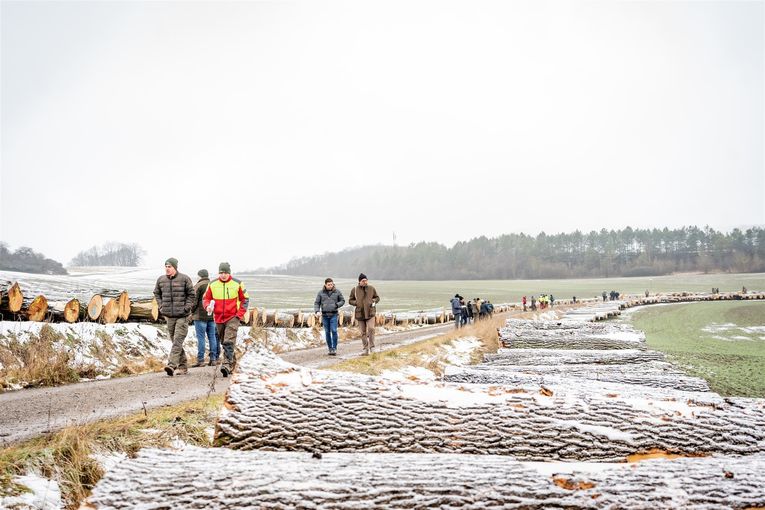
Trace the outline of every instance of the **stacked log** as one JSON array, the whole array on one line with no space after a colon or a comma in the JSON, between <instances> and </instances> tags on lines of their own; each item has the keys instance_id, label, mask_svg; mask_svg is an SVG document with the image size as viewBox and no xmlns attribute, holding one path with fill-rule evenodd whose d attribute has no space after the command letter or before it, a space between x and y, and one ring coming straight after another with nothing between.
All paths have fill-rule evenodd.
<instances>
[{"instance_id":1,"label":"stacked log","mask_svg":"<svg viewBox=\"0 0 765 510\"><path fill-rule=\"evenodd\" d=\"M24 299L23 294L17 282L15 282L3 293L2 300L2 311L16 314L20 312L23 305Z\"/></svg>"},{"instance_id":2,"label":"stacked log","mask_svg":"<svg viewBox=\"0 0 765 510\"><path fill-rule=\"evenodd\" d=\"M94 294L91 298L87 306L87 314L88 318L92 321L97 321L101 316L103 309L104 305L102 296L98 294Z\"/></svg>"},{"instance_id":3,"label":"stacked log","mask_svg":"<svg viewBox=\"0 0 765 510\"><path fill-rule=\"evenodd\" d=\"M156 322L159 318L159 314L158 305L155 298L151 298L152 299L136 300L131 302L129 320L134 321L149 321Z\"/></svg>"},{"instance_id":4,"label":"stacked log","mask_svg":"<svg viewBox=\"0 0 765 510\"><path fill-rule=\"evenodd\" d=\"M217 509L246 504L254 508L317 508L334 510L347 509L476 508L496 509L519 508L546 508L635 509L681 507L686 508L755 508L765 506L765 456L691 458L605 465L599 470L586 470L582 467L560 465L554 474L543 474L527 464L506 457L438 454L335 454L313 455L306 453L245 451L187 446L180 450L143 449L135 458L127 459L110 468L96 486L84 506L91 509L176 508ZM178 490L192 486L194 490Z\"/></svg>"},{"instance_id":5,"label":"stacked log","mask_svg":"<svg viewBox=\"0 0 765 510\"><path fill-rule=\"evenodd\" d=\"M73 323L84 318L87 312L85 306L82 305L78 299L74 298L64 302L61 301L48 303L48 308L51 313L52 319L69 323Z\"/></svg>"},{"instance_id":6,"label":"stacked log","mask_svg":"<svg viewBox=\"0 0 765 510\"><path fill-rule=\"evenodd\" d=\"M288 313L277 311L274 317L274 323L275 327L282 327L289 328L293 327L295 319L294 315L292 313Z\"/></svg>"},{"instance_id":7,"label":"stacked log","mask_svg":"<svg viewBox=\"0 0 765 510\"><path fill-rule=\"evenodd\" d=\"M106 324L113 324L119 319L121 310L120 299L119 297L115 297L109 299L103 306L100 315L98 319L101 323Z\"/></svg>"}]
</instances>

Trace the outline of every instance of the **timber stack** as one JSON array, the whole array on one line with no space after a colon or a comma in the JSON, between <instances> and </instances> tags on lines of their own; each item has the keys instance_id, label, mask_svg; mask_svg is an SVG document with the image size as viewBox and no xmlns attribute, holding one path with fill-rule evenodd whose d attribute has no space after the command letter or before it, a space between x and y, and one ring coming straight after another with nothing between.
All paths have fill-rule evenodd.
<instances>
[{"instance_id":1,"label":"timber stack","mask_svg":"<svg viewBox=\"0 0 765 510\"><path fill-rule=\"evenodd\" d=\"M579 320L553 321L510 321L499 331L505 347L472 367L450 367L442 381L392 380L375 376L308 369L287 363L265 349L253 348L240 360L215 430L215 449L187 448L182 451L147 449L109 471L87 502L93 509L164 505L214 508L228 504L233 498L264 507L361 508L656 508L751 508L765 506L765 399L724 398L710 391L704 380L682 375L659 354L646 348L644 335L625 326ZM234 486L223 486L203 474L212 467L223 477L241 481ZM176 490L191 483L196 487L194 494Z\"/></svg>"}]
</instances>

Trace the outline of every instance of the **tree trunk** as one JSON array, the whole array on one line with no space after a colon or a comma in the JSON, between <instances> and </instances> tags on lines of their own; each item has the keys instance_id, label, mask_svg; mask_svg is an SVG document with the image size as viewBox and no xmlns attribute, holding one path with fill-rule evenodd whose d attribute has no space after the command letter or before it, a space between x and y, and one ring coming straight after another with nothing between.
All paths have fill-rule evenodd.
<instances>
[{"instance_id":1,"label":"tree trunk","mask_svg":"<svg viewBox=\"0 0 765 510\"><path fill-rule=\"evenodd\" d=\"M505 457L444 454L336 454L312 455L307 453L248 451L186 446L181 450L147 448L111 467L97 484L83 506L88 509L183 508L212 509L241 507L274 509L303 508L335 510L421 509L430 508L457 509L576 509L651 509L655 508L752 509L765 506L765 455L690 458L604 465L596 470L566 464L533 466Z\"/></svg>"},{"instance_id":2,"label":"tree trunk","mask_svg":"<svg viewBox=\"0 0 765 510\"><path fill-rule=\"evenodd\" d=\"M129 318L130 322L139 322L144 321L157 322L159 318L159 314L158 305L155 298L151 298L150 300L142 300L132 301L130 309Z\"/></svg>"},{"instance_id":3,"label":"tree trunk","mask_svg":"<svg viewBox=\"0 0 765 510\"><path fill-rule=\"evenodd\" d=\"M282 327L289 328L293 327L295 318L293 314L291 313L280 312L276 312L274 321L276 327Z\"/></svg>"},{"instance_id":4,"label":"tree trunk","mask_svg":"<svg viewBox=\"0 0 765 510\"><path fill-rule=\"evenodd\" d=\"M27 307L23 310L22 315L26 316L27 320L35 322L41 322L45 317L48 310L48 302L44 295L40 295L35 297Z\"/></svg>"},{"instance_id":5,"label":"tree trunk","mask_svg":"<svg viewBox=\"0 0 765 510\"><path fill-rule=\"evenodd\" d=\"M103 307L99 319L101 323L108 324L112 324L116 322L119 318L120 312L120 304L119 297L115 297L110 299Z\"/></svg>"},{"instance_id":6,"label":"tree trunk","mask_svg":"<svg viewBox=\"0 0 765 510\"><path fill-rule=\"evenodd\" d=\"M104 305L102 296L98 294L94 294L89 302L87 309L88 317L91 321L95 321L99 319L101 315Z\"/></svg>"},{"instance_id":7,"label":"tree trunk","mask_svg":"<svg viewBox=\"0 0 765 510\"><path fill-rule=\"evenodd\" d=\"M64 321L70 323L75 323L86 315L87 312L85 307L80 304L79 300L74 298L66 302L60 301L48 303L48 307L54 319L58 321Z\"/></svg>"},{"instance_id":8,"label":"tree trunk","mask_svg":"<svg viewBox=\"0 0 765 510\"><path fill-rule=\"evenodd\" d=\"M131 304L128 293L127 291L123 291L116 297L118 309L118 319L123 321L127 321L129 317L131 309Z\"/></svg>"},{"instance_id":9,"label":"tree trunk","mask_svg":"<svg viewBox=\"0 0 765 510\"><path fill-rule=\"evenodd\" d=\"M2 298L0 300L0 311L14 314L18 314L21 310L24 303L24 297L18 283L15 282L7 288L2 294Z\"/></svg>"},{"instance_id":10,"label":"tree trunk","mask_svg":"<svg viewBox=\"0 0 765 510\"><path fill-rule=\"evenodd\" d=\"M461 453L510 455L530 461L577 460L623 462L628 456L656 449L686 455L715 454L747 455L765 452L765 399L724 399L713 393L687 393L666 389L638 400L629 393L602 392L598 385L574 384L546 387L537 383L509 386L464 385L439 383L416 384L354 374L310 370L288 364L266 350L253 349L242 358L238 368L240 376L233 381L226 397L227 411L218 418L215 443L237 449L258 449L337 452Z\"/></svg>"}]
</instances>

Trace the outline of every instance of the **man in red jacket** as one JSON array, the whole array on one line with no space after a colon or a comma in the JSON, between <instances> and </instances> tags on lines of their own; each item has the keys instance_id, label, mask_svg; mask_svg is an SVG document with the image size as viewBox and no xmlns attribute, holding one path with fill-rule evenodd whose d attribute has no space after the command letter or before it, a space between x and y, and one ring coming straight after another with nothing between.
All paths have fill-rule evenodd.
<instances>
[{"instance_id":1,"label":"man in red jacket","mask_svg":"<svg viewBox=\"0 0 765 510\"><path fill-rule=\"evenodd\" d=\"M249 296L242 281L232 277L229 262L222 262L219 266L219 277L208 286L203 298L203 304L208 313L212 313L216 324L217 338L221 341L225 358L221 366L222 377L226 377L233 371L235 364L235 355L234 351L239 325L248 307Z\"/></svg>"}]
</instances>

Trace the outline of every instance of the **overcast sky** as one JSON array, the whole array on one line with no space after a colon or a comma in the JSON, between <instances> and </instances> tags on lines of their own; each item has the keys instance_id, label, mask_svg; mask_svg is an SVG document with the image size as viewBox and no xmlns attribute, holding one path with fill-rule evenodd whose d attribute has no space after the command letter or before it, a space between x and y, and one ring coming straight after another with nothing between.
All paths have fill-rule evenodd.
<instances>
[{"instance_id":1,"label":"overcast sky","mask_svg":"<svg viewBox=\"0 0 765 510\"><path fill-rule=\"evenodd\" d=\"M426 239L450 245L476 236L635 227L709 225L718 228L765 223L763 2L496 2L442 1L362 2L74 2L2 1L2 107L1 239L13 248L26 245L66 264L79 250L108 241L137 242L148 251L147 264L160 266L171 255L190 273L228 259L235 271L283 263L291 258L371 243L390 243L394 231L399 245Z\"/></svg>"}]
</instances>

